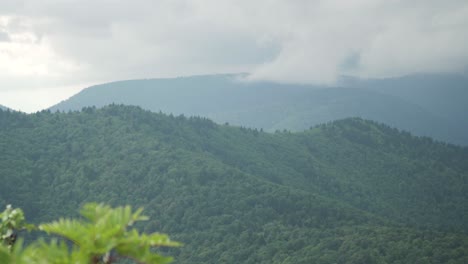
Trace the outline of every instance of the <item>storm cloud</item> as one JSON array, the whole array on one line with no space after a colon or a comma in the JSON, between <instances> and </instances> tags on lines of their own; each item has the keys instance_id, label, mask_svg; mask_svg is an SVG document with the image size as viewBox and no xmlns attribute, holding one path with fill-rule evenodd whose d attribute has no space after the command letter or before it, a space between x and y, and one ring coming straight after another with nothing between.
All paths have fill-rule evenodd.
<instances>
[{"instance_id":1,"label":"storm cloud","mask_svg":"<svg viewBox=\"0 0 468 264\"><path fill-rule=\"evenodd\" d=\"M366 78L398 76L422 72L458 72L466 70L468 57L468 1L442 1L348 0L308 1L304 0L284 1L277 0L237 1L209 0L135 0L129 1L62 0L5 0L0 3L0 95L23 89L73 89L86 84L125 79L163 77L210 73L251 72L250 78L288 82L332 84L340 75L352 75Z\"/></svg>"}]
</instances>

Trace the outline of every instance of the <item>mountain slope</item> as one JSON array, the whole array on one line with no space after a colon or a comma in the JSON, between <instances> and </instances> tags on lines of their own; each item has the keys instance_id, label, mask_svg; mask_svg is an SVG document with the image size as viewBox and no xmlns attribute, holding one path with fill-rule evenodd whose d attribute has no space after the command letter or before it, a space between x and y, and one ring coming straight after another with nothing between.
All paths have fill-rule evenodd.
<instances>
[{"instance_id":1,"label":"mountain slope","mask_svg":"<svg viewBox=\"0 0 468 264\"><path fill-rule=\"evenodd\" d=\"M369 89L349 88L333 88L263 82L244 82L237 80L242 76L236 75L211 75L169 79L138 80L117 82L94 86L86 89L69 99L50 108L54 111L80 110L84 106L95 106L99 107L113 103L120 103L140 106L151 111L207 117L221 124L227 122L231 124L263 129L267 131L284 130L301 131L318 124L349 117L359 117L385 123L420 135L430 136L440 140L461 144L468 144L468 137L464 130L459 130L459 126L448 120L446 116L440 116L409 100Z\"/></svg>"},{"instance_id":2,"label":"mountain slope","mask_svg":"<svg viewBox=\"0 0 468 264\"><path fill-rule=\"evenodd\" d=\"M320 126L302 133L263 133L256 130L217 125L207 119L167 116L142 110L136 107L110 106L102 109L86 108L81 112L52 114L46 111L30 115L0 111L0 179L4 184L0 185L0 206L9 203L22 207L35 222L49 220L64 214L73 214L75 208L85 201L101 201L113 204L130 204L144 207L153 220L143 227L149 231L162 231L183 242L185 246L169 253L175 255L179 263L216 263L220 262L263 263L358 263L413 262L426 259L428 263L465 263L468 257L467 208L468 149L433 142L427 138L417 138L386 126L359 119L349 119Z\"/></svg>"},{"instance_id":3,"label":"mountain slope","mask_svg":"<svg viewBox=\"0 0 468 264\"><path fill-rule=\"evenodd\" d=\"M468 98L468 77L462 75L448 74L418 74L395 78L375 79L362 80L349 78L347 81L343 81L342 84L349 87L358 87L376 90L383 93L403 98L416 104L438 115L448 118L458 118L466 116L463 114L468 112L468 105L465 103Z\"/></svg>"},{"instance_id":4,"label":"mountain slope","mask_svg":"<svg viewBox=\"0 0 468 264\"><path fill-rule=\"evenodd\" d=\"M398 97L413 103L439 117L444 119L448 123L447 130L451 129L456 143L460 143L465 142L468 134L468 122L466 122L466 117L468 113L468 76L449 74L417 74L395 78L376 79L362 80L350 78L342 81L342 85L349 87L358 87L380 92L381 93Z\"/></svg>"},{"instance_id":5,"label":"mountain slope","mask_svg":"<svg viewBox=\"0 0 468 264\"><path fill-rule=\"evenodd\" d=\"M1 105L0 106L0 110L5 110L3 111L9 110L9 108L5 106Z\"/></svg>"}]
</instances>

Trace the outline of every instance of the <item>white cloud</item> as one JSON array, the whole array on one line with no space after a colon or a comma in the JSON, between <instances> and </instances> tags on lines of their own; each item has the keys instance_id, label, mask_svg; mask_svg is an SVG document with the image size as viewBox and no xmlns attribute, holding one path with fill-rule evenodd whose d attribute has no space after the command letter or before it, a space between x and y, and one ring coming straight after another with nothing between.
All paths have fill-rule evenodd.
<instances>
[{"instance_id":1,"label":"white cloud","mask_svg":"<svg viewBox=\"0 0 468 264\"><path fill-rule=\"evenodd\" d=\"M56 104L61 101L69 98L71 94L78 93L85 85L89 86L91 84L79 84L75 86L71 86L63 87L57 86L52 88L30 89L25 88L21 89L13 90L6 90L0 89L0 97L5 103L2 102L2 105L10 108L16 110L28 113L32 113L49 107Z\"/></svg>"},{"instance_id":2,"label":"white cloud","mask_svg":"<svg viewBox=\"0 0 468 264\"><path fill-rule=\"evenodd\" d=\"M468 2L453 0L442 1L362 0L296 0L292 1L276 0L249 1L245 0L136 0L132 1L56 0L3 0L0 4L0 49L0 90L47 89L51 94L82 83L93 83L124 79L156 77L225 72L253 72L251 78L293 82L333 83L338 75L351 74L363 77L379 77L403 75L418 72L451 72L466 69L468 60ZM9 104L0 97L0 103Z\"/></svg>"}]
</instances>

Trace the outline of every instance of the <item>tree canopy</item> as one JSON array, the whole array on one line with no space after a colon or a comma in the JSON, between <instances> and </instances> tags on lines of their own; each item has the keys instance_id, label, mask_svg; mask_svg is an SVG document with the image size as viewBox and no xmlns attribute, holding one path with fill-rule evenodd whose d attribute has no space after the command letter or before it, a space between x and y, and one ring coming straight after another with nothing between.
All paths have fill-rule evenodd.
<instances>
[{"instance_id":1,"label":"tree canopy","mask_svg":"<svg viewBox=\"0 0 468 264\"><path fill-rule=\"evenodd\" d=\"M205 118L168 115L149 112L137 107L112 105L101 109L86 108L81 111L66 113L41 112L30 115L0 111L0 206L11 204L21 207L34 224L49 222L64 216L79 217L75 210L85 203L95 201L113 206L128 204L134 207L143 206L151 219L141 228L148 233L160 232L170 234L173 239L183 242L185 246L164 250L180 263L211 263L215 262L238 263L414 263L467 263L468 229L467 202L468 150L422 137L416 137L388 126L356 118L343 120L314 127L302 133L281 132L267 133L255 129L216 124Z\"/></svg>"}]
</instances>

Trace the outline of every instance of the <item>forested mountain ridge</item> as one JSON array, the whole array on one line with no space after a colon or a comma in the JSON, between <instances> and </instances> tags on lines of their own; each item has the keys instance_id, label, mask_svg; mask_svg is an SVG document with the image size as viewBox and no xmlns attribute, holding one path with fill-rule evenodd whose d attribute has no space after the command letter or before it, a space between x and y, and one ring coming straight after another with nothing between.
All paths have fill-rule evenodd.
<instances>
[{"instance_id":1,"label":"forested mountain ridge","mask_svg":"<svg viewBox=\"0 0 468 264\"><path fill-rule=\"evenodd\" d=\"M149 231L159 230L184 243L184 247L173 252L178 263L279 263L283 262L298 263L415 263L419 261L427 263L465 263L468 257L467 218L466 208L467 196L468 149L413 136L384 125L359 119L348 119L319 126L302 133L281 132L272 134L240 127L220 126L205 118L166 115L148 112L136 107L113 105L101 109L87 108L80 112L52 113L45 111L30 115L21 113L0 111L0 179L4 184L0 185L0 207L9 202L23 208L33 221L54 219L59 215L75 213L75 208L86 201L97 201L145 207L152 220L144 227Z\"/></svg>"},{"instance_id":2,"label":"forested mountain ridge","mask_svg":"<svg viewBox=\"0 0 468 264\"><path fill-rule=\"evenodd\" d=\"M82 107L93 106L101 107L112 103L122 103L128 105L136 105L155 112L159 112L207 117L221 124L228 123L270 131L283 130L301 131L315 125L349 117L359 117L384 123L420 135L430 136L450 143L468 145L468 127L460 124L467 113L464 108L463 95L457 92L450 97L434 96L429 92L427 97L439 98L439 103L423 104L426 93L423 86L426 82L416 80L408 84L402 83L405 92L391 93L382 88L393 79L376 83L370 81L364 84L356 81L343 83L346 88L275 83L271 82L249 82L240 80L246 75L226 74L228 75L210 75L161 79L132 80L116 82L93 86L50 108L54 111L80 110ZM450 91L450 87L437 87L428 87L435 91ZM461 84L451 90L468 91L468 86ZM446 109L452 109L451 114L438 114Z\"/></svg>"}]
</instances>

